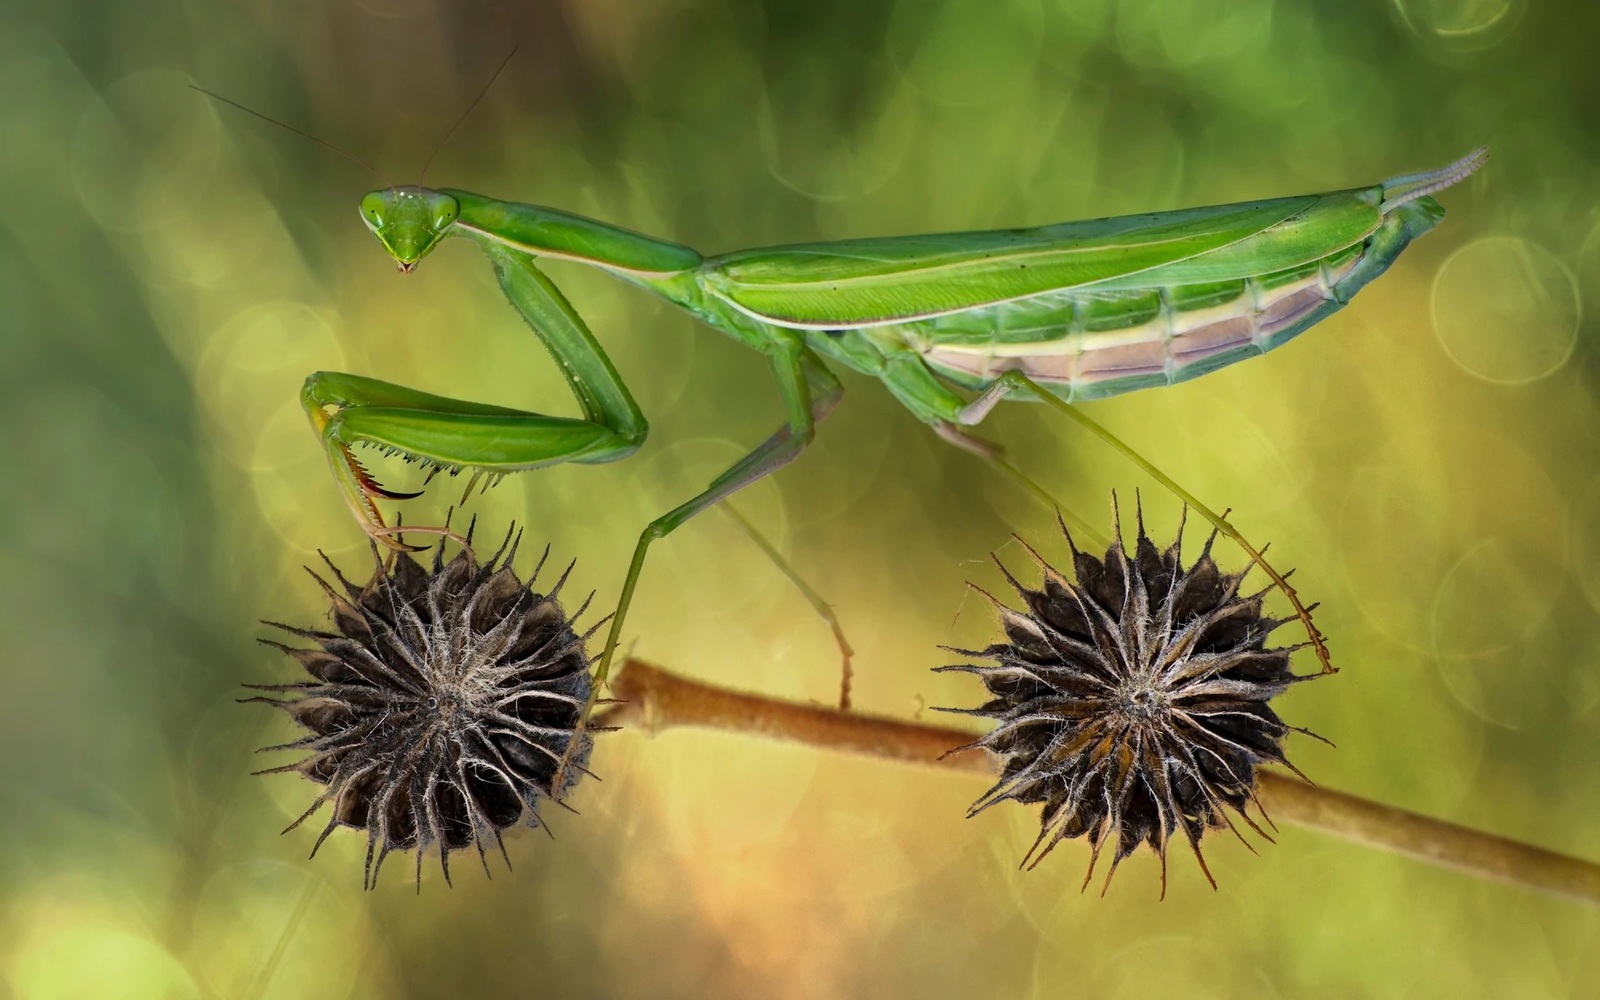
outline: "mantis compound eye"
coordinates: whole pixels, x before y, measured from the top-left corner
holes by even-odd
[[[373,192],[363,197],[360,204],[360,212],[365,223],[374,230],[380,229],[384,226],[386,202],[381,193]]]
[[[444,229],[453,223],[459,215],[459,206],[455,200],[446,196],[440,196],[435,204],[433,218],[433,227],[436,232]]]

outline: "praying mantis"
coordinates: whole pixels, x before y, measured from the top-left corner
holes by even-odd
[[[403,186],[371,191],[360,202],[361,218],[402,272],[410,272],[449,235],[468,238],[487,256],[508,299],[558,362],[584,416],[568,418],[450,399],[355,375],[317,372],[306,381],[302,397],[351,510],[370,535],[393,545],[374,501],[412,496],[388,491],[367,475],[350,450],[357,445],[376,446],[436,468],[496,475],[563,462],[604,463],[631,455],[645,441],[647,422],[593,334],[536,262],[544,257],[587,263],[653,293],[766,357],[786,411],[787,423],[695,496],[648,524],[637,543],[596,674],[603,682],[650,543],[798,456],[843,392],[827,361],[877,378],[906,408],[948,440],[987,455],[991,447],[966,433],[1005,398],[1037,398],[1060,402],[1099,398],[1190,379],[1279,346],[1341,308],[1444,215],[1432,194],[1471,175],[1487,156],[1482,148],[1443,168],[1353,190],[1021,229],[800,244],[705,256],[688,247],[552,208],[499,200],[462,190]]]
[[[300,396],[351,514],[376,544],[405,548],[377,505],[421,495],[388,490],[366,471],[352,450],[367,445],[437,470],[493,477],[565,462],[602,463],[626,458],[644,443],[649,425],[626,385],[582,318],[537,264],[542,257],[588,264],[655,295],[766,357],[786,414],[784,425],[694,496],[652,521],[639,536],[596,670],[594,692],[604,683],[649,547],[695,516],[797,458],[843,393],[829,362],[875,378],[906,408],[946,440],[997,460],[996,448],[968,434],[1002,399],[1039,399],[1073,415],[1111,443],[1133,452],[1065,404],[1185,381],[1279,346],[1338,310],[1444,216],[1434,194],[1471,176],[1487,159],[1482,147],[1444,167],[1342,191],[1017,229],[806,243],[705,256],[689,247],[555,208],[505,201],[459,189],[397,184],[369,192],[359,201],[360,218],[403,273],[411,272],[449,236],[466,238],[487,257],[506,297],[558,363],[582,415],[561,417],[440,396],[354,374],[319,372],[307,378]],[[1222,518],[1179,491],[1261,565],[1295,605],[1325,665],[1327,649],[1292,589]],[[1135,455],[1135,460],[1176,491],[1177,486]]]

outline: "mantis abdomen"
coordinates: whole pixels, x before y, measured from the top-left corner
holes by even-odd
[[[970,388],[985,388],[1008,370],[1021,372],[1067,400],[1102,397],[1193,378],[1279,346],[1341,308],[1357,290],[1388,267],[1409,242],[1435,226],[1443,211],[1431,198],[1422,197],[1395,208],[1365,239],[1316,259],[1276,271],[1224,280],[1165,284],[1161,267],[1145,274],[1142,284],[1129,279],[1070,289],[913,322],[863,330],[883,347],[909,346],[940,375]]]
[[[894,328],[897,334],[940,374],[969,387],[983,387],[1008,370],[1018,370],[1068,400],[1105,396],[1189,379],[1278,346],[1341,307],[1353,291],[1348,282],[1369,250],[1361,245],[1304,267],[1225,283],[1127,290],[1068,292],[984,309],[990,316],[967,314]],[[967,326],[989,322],[989,339],[967,334]]]

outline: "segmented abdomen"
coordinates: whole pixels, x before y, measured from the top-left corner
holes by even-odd
[[[1226,282],[1104,290],[1074,289],[873,331],[901,338],[939,373],[968,386],[984,386],[1008,370],[1019,370],[1068,399],[1102,396],[1188,379],[1277,346],[1341,305],[1348,296],[1340,286],[1356,269],[1373,245],[1370,239],[1295,269]]]

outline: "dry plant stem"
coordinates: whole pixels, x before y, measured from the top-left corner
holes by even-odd
[[[1600,865],[1517,841],[1424,816],[1269,772],[1263,774],[1261,797],[1275,816],[1302,826],[1476,876],[1600,905]]]
[[[635,726],[653,734],[674,727],[699,727],[749,734],[910,763],[931,764],[993,777],[996,769],[991,755],[979,749],[950,754],[951,749],[969,744],[977,734],[967,730],[876,717],[738,692],[687,679],[637,659],[629,659],[612,682],[612,694],[621,701],[597,717],[598,726]],[[1272,818],[1487,879],[1600,905],[1600,865],[1304,782],[1269,771],[1261,772],[1258,788],[1260,804]]]

